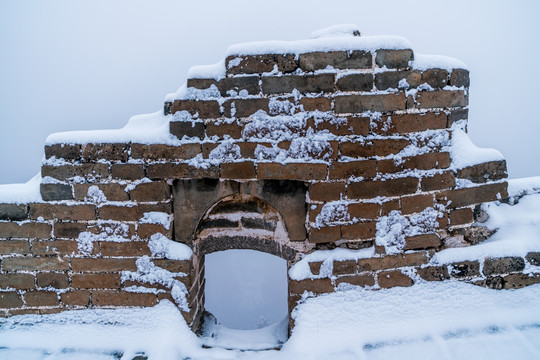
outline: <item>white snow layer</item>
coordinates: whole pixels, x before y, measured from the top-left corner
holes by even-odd
[[[531,177],[515,179],[508,180],[508,191],[509,197],[519,197],[525,195],[531,194],[540,193],[540,175],[535,177]]]
[[[20,184],[0,184],[0,203],[12,203],[19,204],[37,202],[43,202],[40,191],[41,176],[39,172],[31,179],[28,182]]]
[[[295,326],[291,337],[281,350],[254,351],[225,350],[221,348],[204,349],[201,342],[187,327],[178,309],[166,300],[152,308],[104,310],[80,310],[48,315],[24,315],[0,320],[0,359],[58,359],[67,354],[70,360],[93,359],[115,359],[130,360],[137,354],[145,354],[151,360],[168,360],[188,358],[193,360],[230,359],[314,359],[350,360],[355,359],[455,359],[459,358],[490,359],[531,359],[540,357],[540,284],[517,290],[494,290],[458,282],[433,282],[420,284],[407,288],[396,288],[373,291],[354,287],[331,294],[307,299],[293,311]],[[248,331],[243,334],[246,343],[250,343],[258,335],[256,330],[252,337]],[[229,340],[232,345],[238,341],[236,337]],[[220,346],[227,346],[225,338]]]
[[[456,69],[468,69],[467,65],[461,61],[457,59],[451,57],[439,55],[429,55],[414,53],[414,60],[411,64],[412,68],[418,70],[424,70],[437,68],[442,69],[449,71]]]
[[[313,39],[325,38],[329,37],[350,36],[360,36],[354,34],[360,34],[360,30],[356,25],[352,24],[339,24],[322,29],[312,32],[311,37]]]
[[[450,151],[452,162],[452,166],[454,169],[458,169],[486,162],[493,161],[504,160],[502,153],[495,149],[487,148],[480,148],[473,144],[468,135],[461,127],[463,125],[461,121],[456,123],[452,127],[452,134]]]
[[[153,256],[162,256],[168,259],[173,260],[189,260],[193,253],[191,248],[185,244],[173,241],[169,239],[160,233],[156,234],[152,235],[148,244]]]

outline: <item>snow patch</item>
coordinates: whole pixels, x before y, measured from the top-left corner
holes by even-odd
[[[0,203],[9,203],[20,204],[38,202],[43,202],[40,191],[40,184],[42,180],[40,173],[38,173],[31,179],[28,182],[20,184],[0,184]]]
[[[439,55],[429,55],[414,53],[414,60],[410,64],[413,69],[418,70],[425,70],[437,68],[446,70],[451,71],[454,69],[468,69],[465,63],[457,59],[451,57]]]
[[[169,239],[160,233],[155,233],[157,234],[152,235],[149,241],[148,245],[153,257],[154,256],[163,257],[167,259],[174,260],[189,260],[193,254],[192,249],[188,246],[184,244],[173,241]]]

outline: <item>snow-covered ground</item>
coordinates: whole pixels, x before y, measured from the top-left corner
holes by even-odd
[[[213,359],[425,359],[431,358],[452,359],[464,358],[485,359],[540,359],[540,284],[516,290],[493,290],[455,281],[443,282],[420,283],[408,288],[394,288],[375,291],[354,287],[343,287],[335,293],[307,299],[294,310],[295,327],[291,337],[280,350],[251,351],[229,350],[225,348],[271,348],[278,344],[283,335],[277,324],[251,332],[218,328],[213,338],[199,338],[190,331],[177,308],[169,302],[164,301],[152,309],[82,310],[49,315],[24,315],[0,320],[0,359],[43,360],[121,359],[130,360],[140,353],[157,360],[178,359],[206,360]],[[482,257],[488,255],[511,255],[540,249],[540,177],[510,181],[510,195],[529,193],[514,205],[492,203],[487,205],[491,226],[500,227],[496,235],[484,243],[473,247],[456,249],[461,253],[441,256],[470,258]],[[203,344],[216,346],[206,349]]]

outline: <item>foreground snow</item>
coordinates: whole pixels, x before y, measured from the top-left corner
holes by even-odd
[[[218,348],[202,349],[203,341],[190,332],[178,310],[170,302],[163,302],[152,309],[84,310],[44,316],[27,315],[2,320],[0,327],[0,359],[132,359],[137,353],[144,353],[151,359],[335,359],[406,359],[415,357],[452,359],[464,356],[480,359],[531,359],[540,357],[540,284],[518,290],[498,291],[458,282],[422,283],[410,288],[397,288],[375,291],[352,288],[306,300],[293,314],[296,324],[292,336],[280,351],[242,351]],[[244,332],[246,344],[250,341],[249,332]],[[219,345],[227,346],[223,340]]]

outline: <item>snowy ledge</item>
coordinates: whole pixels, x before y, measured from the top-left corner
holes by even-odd
[[[43,202],[40,191],[41,176],[39,172],[38,174],[28,181],[28,182],[20,184],[0,184],[0,203],[27,204],[25,203]]]

